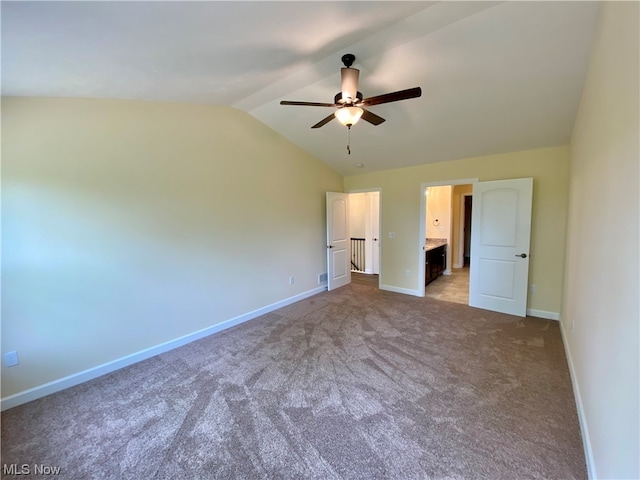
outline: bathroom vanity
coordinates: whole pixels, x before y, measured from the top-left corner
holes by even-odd
[[[445,271],[446,267],[447,243],[446,239],[435,239],[427,238],[425,244],[425,286],[440,276]]]

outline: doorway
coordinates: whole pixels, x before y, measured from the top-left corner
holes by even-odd
[[[379,283],[380,265],[380,191],[370,191],[349,193],[351,274],[352,282],[355,283],[378,287]]]
[[[425,296],[442,300],[465,304],[469,303],[469,279],[471,223],[471,203],[473,188],[473,180],[468,180],[467,183],[446,182],[435,185],[425,185]],[[441,268],[435,268],[441,274],[433,276],[434,260],[441,260],[441,251],[445,254],[446,261]]]
[[[533,178],[521,178],[478,182],[477,179],[471,181],[443,182],[421,185],[420,248],[423,252],[422,263],[428,258],[426,253],[431,248],[427,241],[426,218],[427,206],[426,195],[428,187],[442,185],[472,185],[473,205],[471,219],[471,239],[469,277],[469,306],[520,316],[526,316],[528,297],[528,275],[529,269]],[[420,281],[424,287],[427,276],[422,267]],[[456,242],[452,242],[452,247],[456,248]]]
[[[380,189],[357,192],[326,192],[327,260],[327,287],[329,291],[351,283],[354,276],[363,275],[368,276],[366,284],[379,288],[379,275],[381,271],[380,260]],[[359,245],[351,246],[356,240]]]
[[[470,267],[471,243],[471,229],[472,207],[472,200],[473,198],[471,194],[464,194],[461,204],[462,211],[461,214],[461,218],[463,222],[462,247],[461,251],[462,257],[462,267]]]

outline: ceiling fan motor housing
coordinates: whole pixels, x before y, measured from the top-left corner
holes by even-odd
[[[342,92],[342,103],[352,104],[357,100],[358,84],[360,70],[353,68],[341,68]]]
[[[363,96],[362,92],[357,91],[355,99],[351,101],[347,101],[343,99],[343,92],[339,92],[335,95],[334,99],[334,103],[338,105],[343,104],[345,105],[350,104],[358,104],[363,100]]]

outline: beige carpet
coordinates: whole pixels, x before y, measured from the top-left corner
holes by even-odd
[[[522,319],[437,300],[411,297],[353,284],[335,291],[323,293],[239,326],[76,387],[2,413],[2,463],[61,466],[59,478],[72,479],[302,479],[586,479],[585,464],[571,385],[557,322],[534,319]]]

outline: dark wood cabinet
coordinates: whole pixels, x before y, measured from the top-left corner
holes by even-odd
[[[428,250],[425,253],[425,286],[434,280],[443,273],[446,268],[446,245],[442,245]]]

